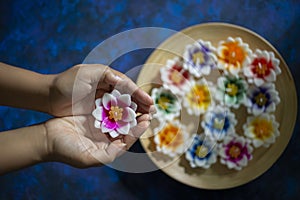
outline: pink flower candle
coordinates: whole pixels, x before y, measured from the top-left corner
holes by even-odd
[[[121,94],[118,90],[114,90],[110,93],[105,93],[102,98],[95,100],[96,108],[92,113],[95,118],[95,124],[94,122],[95,127],[100,129],[104,133],[109,133],[110,136],[114,138],[120,134],[127,135],[130,129],[131,128],[137,125],[136,117],[136,113],[137,105],[131,101],[131,98],[129,94]]]

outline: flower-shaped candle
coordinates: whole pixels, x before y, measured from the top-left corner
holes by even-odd
[[[206,169],[210,167],[211,165],[217,161],[216,142],[215,142],[211,140],[203,134],[200,135],[194,134],[192,138],[193,138],[192,144],[186,152],[185,156],[186,158],[189,162],[191,167],[193,168],[197,167],[201,167]]]
[[[273,52],[263,51],[257,49],[254,54],[251,55],[250,59],[244,68],[244,75],[249,78],[248,79],[249,83],[255,83],[256,86],[261,86],[263,83],[268,82],[273,82],[276,80],[276,76],[281,73],[281,70],[279,66],[280,60],[276,59]]]
[[[171,120],[180,115],[181,106],[180,99],[174,94],[169,90],[162,87],[159,88],[153,88],[152,91],[151,96],[154,102],[157,112],[155,115],[154,113],[154,117],[161,118],[165,120]]]
[[[191,86],[189,90],[185,95],[183,102],[183,104],[186,108],[189,114],[198,116],[203,113],[207,111],[209,107],[213,105],[213,100],[211,96],[214,92],[214,89],[212,83],[207,81],[203,78],[196,82],[194,81],[191,82]]]
[[[256,116],[252,116],[247,118],[247,123],[243,125],[244,133],[247,137],[251,139],[253,144],[256,148],[261,146],[268,147],[270,146],[270,144],[274,143],[276,138],[280,135],[278,128],[280,124],[276,122],[274,115],[262,114],[263,115]]]
[[[223,106],[217,105],[219,106],[214,106],[210,108],[206,114],[205,113],[204,119],[201,124],[204,130],[206,135],[210,137],[214,140],[220,141],[224,139],[227,135],[230,135],[235,133],[235,127],[237,123],[234,113],[233,113],[227,108]]]
[[[244,79],[236,77],[224,76],[226,77],[219,77],[217,81],[218,87],[216,93],[216,99],[220,101],[221,103],[226,105],[230,107],[239,108],[239,107],[241,103],[245,103],[246,99],[246,92],[248,88],[248,84],[247,83]]]
[[[230,169],[240,170],[244,167],[247,166],[249,160],[251,160],[253,156],[252,155],[253,148],[250,144],[250,141],[249,141],[245,138],[241,136],[229,136],[225,138],[224,139],[223,143],[219,145],[219,154],[221,158],[221,163],[226,165]]]
[[[110,93],[105,93],[102,98],[95,100],[96,108],[92,113],[95,118],[95,124],[94,122],[95,127],[100,129],[104,133],[109,133],[110,136],[114,138],[121,134],[125,135],[129,133],[129,129],[137,125],[136,117],[136,113],[137,105],[131,101],[131,98],[129,94],[121,94],[118,90],[114,90]]]
[[[166,88],[170,89],[174,94],[183,95],[185,91],[187,91],[189,87],[189,82],[191,78],[191,76],[188,71],[183,68],[183,64],[181,60],[177,57],[171,60],[167,60],[167,62],[166,66],[160,69],[161,75],[161,79],[163,82],[163,86]]]
[[[189,136],[184,125],[180,124],[178,120],[173,120],[175,121],[168,121],[165,123],[161,123],[162,126],[159,127],[154,130],[154,142],[156,143],[156,147],[157,151],[158,151],[170,156],[170,157],[174,157],[181,154],[186,150],[186,146],[188,145],[188,140]]]
[[[223,72],[227,74],[229,73],[233,75],[238,76],[238,74],[242,69],[249,58],[249,56],[252,52],[248,45],[249,44],[243,43],[243,42],[241,38],[237,38],[227,37],[229,38],[225,41],[220,41],[219,45],[217,49],[218,58],[218,68],[225,71]]]
[[[258,115],[262,113],[267,113],[274,112],[276,109],[276,105],[280,102],[280,98],[278,93],[275,88],[275,85],[272,83],[266,83],[258,87],[254,87],[249,89],[248,92],[247,96],[248,96],[247,100],[245,104],[248,108],[248,113],[253,113],[254,115]]]
[[[210,74],[211,70],[212,69],[216,67],[217,63],[217,58],[215,54],[216,49],[213,47],[209,41],[205,41],[199,40],[192,45],[187,45],[186,49],[184,53],[184,67],[189,70],[191,74],[195,75],[197,77]]]

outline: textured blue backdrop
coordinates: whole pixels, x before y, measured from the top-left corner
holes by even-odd
[[[215,21],[227,22],[243,26],[257,32],[275,46],[286,61],[295,79],[299,94],[300,83],[297,79],[300,74],[300,29],[299,25],[300,17],[300,2],[296,0],[283,1],[259,0],[255,1],[247,0],[243,1],[217,0],[206,1],[202,0],[194,1],[179,0],[175,1],[99,1],[93,0],[81,1],[77,0],[71,1],[25,0],[11,1],[0,0],[0,61],[43,73],[57,73],[63,71],[73,65],[82,62],[86,55],[100,42],[113,35],[129,29],[148,26],[163,27],[178,30],[200,23]],[[45,163],[0,177],[0,199],[102,199],[156,199],[160,197],[170,199],[186,196],[192,199],[217,199],[221,198],[230,199],[294,199],[300,196],[300,154],[299,132],[300,124],[298,117],[297,124],[292,139],[284,153],[271,169],[257,179],[245,185],[233,189],[218,191],[208,191],[189,187],[175,181],[159,171],[143,174],[131,174],[119,172],[106,167],[81,170],[57,163]],[[51,116],[36,112],[0,106],[0,131],[24,126],[44,121]],[[124,72],[135,66],[143,63],[152,50],[143,50],[134,52],[122,57],[111,65],[115,68]],[[139,144],[135,144],[135,149],[140,149]]]

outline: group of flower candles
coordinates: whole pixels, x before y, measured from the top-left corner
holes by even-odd
[[[160,71],[162,83],[162,88],[153,88],[151,94],[157,109],[155,116],[162,124],[154,130],[154,140],[157,150],[171,157],[178,155],[185,154],[185,158],[189,161],[191,167],[197,167],[208,168],[218,160],[229,168],[239,170],[246,166],[252,158],[254,149],[262,146],[266,148],[272,144],[279,135],[279,125],[276,121],[274,113],[280,100],[275,84],[276,78],[281,72],[279,65],[279,61],[272,52],[257,49],[253,52],[242,39],[229,37],[224,41],[220,41],[216,48],[208,41],[199,40],[191,45],[187,45],[182,56],[167,61],[166,65]],[[185,108],[188,114],[201,119],[199,125],[204,129],[203,133],[188,133],[187,128],[180,121],[180,112]],[[238,122],[232,109],[238,109],[242,106],[246,106],[248,114],[242,132],[238,133],[235,128]],[[215,84],[206,79],[215,69],[221,73]]]

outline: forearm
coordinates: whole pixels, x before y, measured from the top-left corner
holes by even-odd
[[[0,132],[0,175],[12,171],[16,170],[33,165],[42,161],[46,157],[47,153],[47,140],[46,131],[44,125],[40,124],[41,125],[36,125],[24,128],[17,129],[4,132]]]
[[[44,112],[49,113],[49,89],[54,79],[54,75],[44,75],[23,69],[14,67],[0,62],[0,105],[10,106],[15,107],[35,110]]]

